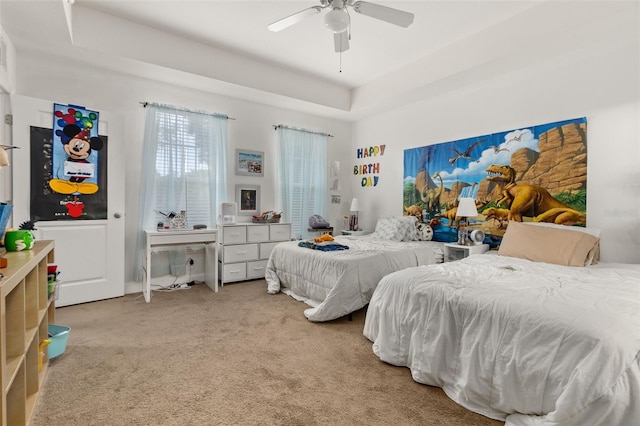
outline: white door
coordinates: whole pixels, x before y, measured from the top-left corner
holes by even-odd
[[[106,111],[99,111],[99,134],[107,136],[107,218],[96,220],[73,219],[36,221],[36,239],[55,240],[55,261],[60,272],[59,296],[55,306],[63,306],[116,297],[124,296],[124,164],[121,157],[123,138],[123,117]],[[31,188],[30,179],[40,171],[31,171],[31,126],[52,129],[54,102],[17,95],[11,95],[11,109],[13,117],[13,144],[19,147],[13,154],[13,226],[17,228],[20,223],[30,219]],[[98,110],[89,105],[85,106],[89,109]]]

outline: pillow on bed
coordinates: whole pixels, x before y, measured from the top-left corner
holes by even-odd
[[[375,231],[376,237],[386,240],[399,241],[408,241],[415,240],[416,227],[415,223],[417,219],[415,216],[392,216],[390,217],[380,217],[376,225]]]
[[[397,217],[399,221],[406,223],[406,231],[405,236],[402,241],[412,241],[416,240],[417,236],[417,226],[418,220],[416,216],[409,215],[405,216],[401,216]]]
[[[416,222],[416,236],[415,241],[431,241],[433,237],[433,229],[429,224],[421,222]]]
[[[568,226],[545,222],[523,222],[523,224],[531,226],[537,226],[544,227],[581,232],[587,233],[596,237],[600,237],[601,230],[594,228],[589,228],[578,226]],[[585,266],[589,266],[592,264],[597,264],[599,261],[600,250],[599,249],[599,241],[597,249],[592,251],[591,254],[590,259],[587,259]]]
[[[544,226],[529,226],[520,222],[510,221],[498,251],[500,255],[522,258],[534,261],[544,262],[568,266],[588,266],[594,254],[599,249],[599,238],[586,232],[577,232],[568,229]]]
[[[546,222],[521,222],[525,225],[530,226],[536,226],[552,228],[569,230],[587,233],[599,238],[602,230],[594,228],[589,228],[578,226],[569,226]]]

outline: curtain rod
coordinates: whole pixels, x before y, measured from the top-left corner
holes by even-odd
[[[169,105],[162,104],[151,102],[141,101],[143,102],[139,102],[145,109],[148,105],[152,105],[161,107],[170,108],[180,111],[203,114],[211,115],[225,118],[229,120],[234,120],[236,119],[228,116],[229,115],[218,113],[212,113],[204,111],[194,110],[182,107],[177,107]]]
[[[279,128],[283,128],[301,131],[303,132],[322,135],[329,137],[334,137],[334,136],[328,133],[310,130],[307,129],[288,126],[286,125],[279,124],[277,125],[273,125],[275,131]]]

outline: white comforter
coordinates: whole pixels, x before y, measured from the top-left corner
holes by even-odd
[[[386,276],[379,284],[370,302],[365,322],[364,335],[373,342],[373,352],[389,364],[410,367],[414,381],[441,387],[449,397],[464,407],[492,418],[506,421],[508,425],[640,425],[640,265],[624,265],[602,264],[588,268],[565,267],[490,254],[472,256],[461,261],[407,269]]]
[[[348,250],[327,252],[299,247],[297,241],[281,243],[274,247],[267,264],[265,275],[268,286],[268,292],[272,294],[282,291],[297,299],[305,302],[313,307],[304,311],[304,315],[311,321],[327,321],[341,317],[365,306],[369,301],[377,284],[384,275],[408,267],[436,263],[435,251],[442,253],[442,243],[423,241],[407,242],[399,242],[375,239],[369,236],[360,237],[344,236],[336,236],[335,242],[349,246]]]

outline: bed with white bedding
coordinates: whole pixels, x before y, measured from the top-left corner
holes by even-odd
[[[441,387],[449,397],[464,407],[494,419],[505,420],[507,425],[640,425],[640,265],[600,264],[584,267],[561,265],[493,253],[478,255],[450,263],[410,268],[387,275],[378,285],[368,307],[363,334],[373,342],[373,352],[384,362],[410,368],[413,379],[420,383]]]
[[[397,241],[380,238],[380,233],[361,236],[335,236],[335,242],[350,247],[346,250],[334,251],[322,251],[298,246],[299,241],[285,242],[275,246],[268,261],[265,273],[269,293],[274,294],[281,291],[312,306],[303,312],[309,320],[318,322],[327,321],[347,315],[367,305],[375,288],[382,277],[394,271],[415,266],[442,262],[443,252],[443,243],[428,241]]]

